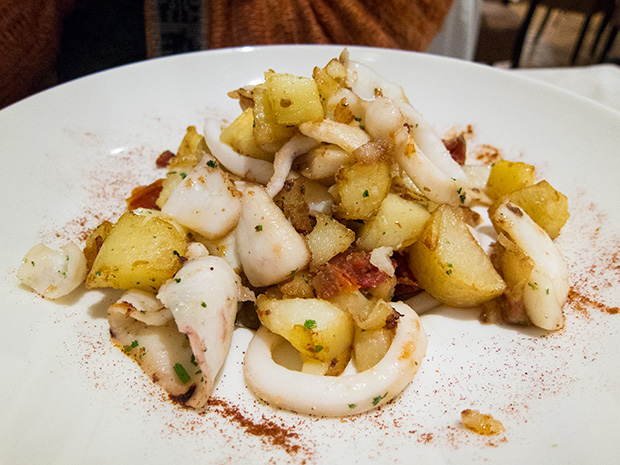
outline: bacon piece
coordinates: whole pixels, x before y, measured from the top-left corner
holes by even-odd
[[[460,165],[464,165],[466,160],[466,140],[463,134],[457,136],[449,139],[443,139],[442,141],[447,150],[449,151],[452,158],[455,161]]]
[[[170,162],[176,155],[172,152],[168,150],[166,150],[160,154],[156,161],[156,166],[159,167],[163,168],[167,167],[171,163]]]
[[[419,285],[409,266],[409,255],[405,250],[400,252],[394,252],[392,256],[392,261],[396,263],[395,270],[395,275],[397,279],[397,284],[394,290],[394,300],[405,300],[416,295],[422,291],[422,289]]]
[[[140,186],[133,189],[130,197],[126,200],[129,210],[134,210],[138,208],[144,208],[158,210],[160,210],[156,203],[157,199],[158,199],[163,187],[163,179],[159,179],[147,186]]]
[[[354,251],[350,248],[349,250],[336,256],[326,264],[324,268],[317,273],[312,283],[315,288],[318,297],[323,298],[328,298],[333,297],[344,291],[349,291],[356,290],[360,288],[373,288],[383,283],[387,279],[387,274],[380,270],[375,266],[370,263],[371,253],[366,251]]]

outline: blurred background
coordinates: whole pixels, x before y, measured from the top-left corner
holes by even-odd
[[[434,38],[426,52],[469,60],[505,68],[545,68],[585,66],[600,63],[620,63],[620,38],[616,38],[620,22],[619,0],[454,0],[441,30]],[[38,87],[31,89],[30,93],[95,72],[149,58],[209,48],[205,42],[202,10],[203,0],[55,0],[71,5],[60,19],[62,33],[52,74],[38,80]],[[0,23],[2,23],[2,1],[0,1]],[[21,0],[3,0],[9,3]]]

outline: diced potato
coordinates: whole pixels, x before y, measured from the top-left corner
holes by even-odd
[[[383,328],[371,330],[362,330],[357,328],[353,344],[353,358],[357,371],[361,372],[369,369],[376,365],[384,356],[390,347],[393,337],[393,331]]]
[[[175,188],[198,163],[206,153],[210,153],[203,136],[198,134],[194,126],[189,126],[185,135],[178,149],[175,157],[171,158],[168,168],[168,172],[162,184],[162,188],[156,203],[159,208],[162,208]]]
[[[487,183],[487,194],[492,200],[496,200],[503,196],[511,193],[515,191],[534,184],[534,166],[521,162],[515,162],[504,160],[499,160],[492,166]]]
[[[336,363],[341,363],[343,358],[349,359],[354,335],[355,326],[350,315],[329,302],[321,299],[272,299],[260,294],[256,303],[258,316],[262,324],[271,331],[287,339],[301,354],[302,358],[317,360],[321,362]]]
[[[265,83],[270,103],[277,123],[285,126],[294,125],[296,126],[307,121],[318,121],[322,119],[324,115],[317,84],[315,80],[311,78],[297,76],[285,73],[277,73],[270,71],[265,73]]]
[[[319,97],[325,111],[329,98],[341,88],[340,84],[337,79],[329,74],[325,68],[315,67],[313,71],[313,78],[317,84],[319,93]]]
[[[494,298],[502,294],[506,285],[494,268],[488,256],[474,238],[459,214],[451,207],[444,204],[434,211],[419,240],[410,247],[410,267],[422,288],[442,303],[457,307],[472,307]]]
[[[330,144],[320,146],[306,154],[297,158],[296,162],[297,170],[305,177],[314,180],[332,179],[341,167],[355,163],[355,156],[336,145]]]
[[[220,137],[221,141],[232,147],[239,153],[246,156],[273,162],[274,154],[264,151],[256,142],[254,135],[254,114],[252,108],[247,108],[244,112],[227,127],[222,132]]]
[[[337,195],[335,216],[345,219],[368,219],[376,213],[390,189],[391,181],[391,169],[389,163],[385,161],[374,164],[366,165],[359,162],[339,170],[336,176],[336,189]]]
[[[285,142],[293,136],[295,132],[295,128],[279,124],[276,119],[268,94],[264,85],[259,85],[254,90],[254,106],[253,110],[254,120],[254,125],[253,130],[256,143],[264,150],[275,153]]]
[[[83,251],[87,265],[87,270],[91,269],[97,255],[104,241],[110,233],[114,226],[110,221],[104,221],[93,230],[87,239]]]
[[[150,291],[156,290],[167,280],[171,278],[181,266],[180,257],[184,255],[186,248],[186,238],[172,223],[158,217],[143,216],[128,212],[121,216],[102,244],[86,280],[87,288],[110,287],[118,289],[126,289],[135,288]]]
[[[390,247],[395,250],[400,250],[412,244],[419,238],[430,215],[427,209],[422,205],[414,201],[407,200],[394,193],[389,193],[381,204],[375,216],[365,221],[358,233],[357,245],[363,250],[371,250],[381,247]]]
[[[316,220],[316,224],[314,228],[306,237],[312,255],[311,268],[316,269],[338,254],[346,251],[355,239],[355,233],[339,222],[330,216],[317,212],[315,216]]]
[[[189,126],[183,139],[177,151],[176,156],[171,159],[168,167],[170,172],[177,169],[177,167],[182,167],[185,169],[189,169],[197,165],[204,153],[210,153],[203,136],[199,134],[194,126]]]
[[[314,289],[311,283],[311,276],[306,272],[300,272],[289,279],[289,280],[278,285],[278,288],[284,297],[285,296],[291,298],[314,298]]]
[[[534,185],[526,187],[501,197],[489,209],[489,215],[492,216],[495,211],[501,204],[507,200],[520,207],[542,228],[547,232],[551,239],[555,239],[570,216],[568,209],[568,202],[567,197],[552,187],[548,182],[543,180]]]
[[[362,329],[367,330],[382,328],[389,325],[388,321],[390,320],[393,310],[390,304],[383,300],[375,298],[367,298],[358,290],[354,291],[342,292],[329,300],[332,303],[350,314],[358,327]]]

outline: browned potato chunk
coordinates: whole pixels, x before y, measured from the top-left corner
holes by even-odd
[[[496,200],[503,196],[511,193],[515,191],[534,184],[534,166],[521,162],[515,162],[504,160],[499,160],[492,166],[487,183],[487,194],[492,200]]]
[[[295,128],[279,124],[276,119],[268,94],[264,85],[259,85],[254,90],[254,107],[253,111],[254,119],[253,131],[255,140],[259,147],[266,151],[275,153],[283,144],[295,134]]]
[[[457,307],[472,307],[492,299],[502,294],[506,285],[494,268],[489,258],[472,235],[458,212],[446,205],[442,205],[434,211],[421,237],[410,249],[410,267],[422,288],[442,303]]]
[[[343,360],[349,360],[354,334],[354,324],[350,315],[324,299],[273,299],[260,294],[256,303],[258,316],[262,324],[274,333],[278,334],[288,340],[301,354],[304,361],[311,360],[342,365]]]
[[[361,372],[369,369],[376,365],[384,356],[390,347],[393,337],[393,331],[383,328],[371,330],[362,330],[357,328],[353,344],[353,358],[357,371]]]
[[[157,290],[164,282],[173,277],[177,270],[181,267],[180,258],[186,251],[186,240],[184,235],[171,223],[159,217],[151,217],[147,215],[139,215],[129,212],[122,215],[103,242],[86,279],[86,284],[88,288],[103,287],[110,287],[118,289],[126,289],[135,288],[150,291]]]
[[[254,137],[254,116],[252,108],[248,108],[227,127],[222,132],[220,137],[221,141],[232,147],[239,153],[246,156],[273,162],[274,154],[265,151],[258,146]]]
[[[383,161],[375,164],[363,164],[359,162],[338,171],[336,178],[336,185],[337,197],[335,214],[339,217],[345,219],[368,219],[376,213],[390,189],[391,183],[391,170],[388,162]]]
[[[543,180],[534,185],[526,187],[501,197],[489,209],[489,215],[492,216],[498,206],[507,200],[520,207],[542,228],[547,232],[551,239],[555,239],[570,216],[568,209],[568,202],[567,197],[552,187],[548,182]]]
[[[338,254],[346,251],[355,239],[355,233],[339,222],[330,216],[317,212],[315,216],[316,220],[316,224],[314,228],[306,237],[312,255],[311,268],[316,269]]]
[[[315,80],[311,78],[297,76],[285,73],[277,73],[270,71],[265,74],[265,84],[269,100],[274,113],[275,119],[278,124],[288,126],[292,125],[296,126],[307,121],[318,121],[322,119],[324,115],[317,84]]]
[[[357,244],[361,249],[370,250],[384,246],[399,250],[410,245],[416,241],[422,232],[426,223],[430,217],[428,210],[419,203],[405,199],[394,193],[389,193],[381,204],[375,216],[365,221],[363,225],[358,232],[358,239]]]

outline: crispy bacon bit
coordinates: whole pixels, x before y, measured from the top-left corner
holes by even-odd
[[[454,161],[456,161],[460,165],[464,165],[466,160],[467,147],[466,146],[466,140],[464,135],[462,133],[458,136],[448,139],[443,140],[444,145],[449,152]]]
[[[399,252],[394,252],[392,256],[392,261],[396,263],[395,270],[395,275],[397,279],[397,284],[394,290],[394,300],[405,300],[421,292],[422,290],[418,283],[409,266],[409,257],[407,251],[403,251]]]
[[[351,291],[363,288],[374,288],[385,282],[387,275],[376,267],[370,263],[370,252],[362,251],[354,251],[350,248],[349,250],[336,256],[321,269],[313,279],[312,283],[319,298],[328,298],[333,297],[344,291]]]
[[[163,179],[159,179],[147,186],[140,186],[133,189],[130,197],[126,200],[129,210],[134,210],[138,208],[143,208],[159,210],[159,208],[156,203],[157,199],[158,199],[163,187]]]
[[[167,150],[162,153],[159,156],[156,161],[156,166],[162,168],[168,167],[169,164],[171,160],[175,155],[174,153],[168,150]]]

